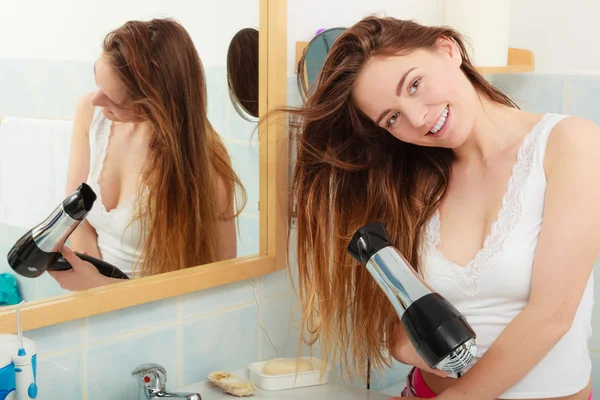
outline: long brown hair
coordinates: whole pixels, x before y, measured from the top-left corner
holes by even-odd
[[[240,180],[234,171],[224,142],[210,124],[207,115],[207,95],[203,66],[190,36],[178,22],[167,18],[147,21],[129,21],[106,36],[103,49],[119,79],[126,85],[130,105],[149,122],[153,131],[148,158],[142,173],[138,199],[136,218],[140,220],[145,239],[139,268],[141,275],[146,276],[213,262],[217,257],[217,244],[216,225],[222,219],[236,216],[224,214],[232,208],[225,209],[218,202],[216,192],[219,187],[230,201],[229,206],[235,201],[236,185],[242,197],[242,204],[237,204],[237,215],[245,203],[245,192]]]
[[[367,270],[350,257],[346,250],[351,237],[357,229],[369,223],[383,221],[393,243],[414,267],[419,270],[419,249],[426,224],[442,200],[447,190],[453,154],[450,149],[417,146],[399,141],[364,115],[352,102],[352,91],[358,76],[366,62],[374,56],[406,54],[417,49],[433,49],[440,38],[445,37],[456,42],[463,59],[461,69],[481,97],[512,107],[517,107],[510,99],[486,81],[471,63],[461,37],[456,31],[446,27],[427,27],[411,21],[389,18],[367,17],[348,29],[335,41],[325,62],[314,93],[300,109],[287,109],[291,115],[292,137],[296,137],[297,155],[291,187],[292,204],[297,206],[297,245],[300,299],[303,309],[302,329],[304,340],[310,344],[320,341],[322,358],[342,365],[344,371],[364,378],[368,361],[377,371],[390,364],[387,349],[394,325],[399,320],[392,306]]]

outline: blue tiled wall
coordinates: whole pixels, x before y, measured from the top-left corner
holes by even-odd
[[[259,299],[261,321],[275,342],[280,356],[292,356],[296,349],[294,340],[298,337],[290,334],[290,313],[296,301],[285,272],[281,271],[250,282],[248,280],[168,299],[26,332],[25,336],[35,341],[38,348],[40,399],[88,400],[136,398],[136,384],[130,373],[139,364],[153,362],[165,366],[168,374],[168,388],[174,389],[206,378],[209,373],[216,370],[233,371],[255,361],[272,357],[276,354],[259,325],[259,310],[255,297],[254,286]]]

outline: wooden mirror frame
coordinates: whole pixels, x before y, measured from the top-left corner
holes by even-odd
[[[23,330],[30,330],[172,297],[271,273],[285,268],[287,261],[287,184],[288,168],[287,133],[285,124],[275,121],[274,116],[260,123],[258,134],[259,160],[259,250],[258,254],[128,281],[40,300],[24,303],[21,309],[21,321]],[[287,0],[259,0],[259,104],[261,120],[268,112],[286,105],[287,27]],[[0,309],[0,333],[16,333],[16,306],[8,306]]]

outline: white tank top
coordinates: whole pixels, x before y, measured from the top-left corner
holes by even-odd
[[[118,204],[116,208],[109,211],[104,206],[98,180],[107,151],[111,129],[111,121],[104,117],[99,107],[94,110],[94,115],[89,132],[90,156],[90,165],[87,183],[97,195],[97,199],[88,215],[87,219],[98,235],[97,244],[103,260],[115,266],[131,277],[135,278],[139,275],[134,271],[144,243],[140,233],[140,222],[136,220],[130,224],[136,199],[132,198]]]
[[[477,358],[481,358],[504,329],[527,304],[530,293],[534,258],[543,219],[546,184],[544,165],[545,150],[551,130],[565,115],[546,114],[525,138],[519,151],[497,219],[484,242],[484,246],[466,266],[462,267],[449,261],[435,248],[439,240],[439,217],[436,212],[427,227],[423,251],[423,275],[426,282],[455,306],[465,317],[476,333]],[[588,282],[571,328],[545,357],[520,382],[499,397],[506,399],[519,399],[557,397],[573,394],[585,388],[589,382],[591,370],[591,362],[587,344],[592,332],[591,319],[593,304],[593,273]]]

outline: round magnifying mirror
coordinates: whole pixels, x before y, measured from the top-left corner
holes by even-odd
[[[299,90],[304,99],[308,98],[314,91],[316,81],[317,81],[331,47],[335,41],[347,28],[338,27],[325,30],[320,32],[311,40],[305,50],[303,55],[299,61],[297,72]]]
[[[259,31],[253,28],[245,28],[236,33],[232,39],[229,46],[227,56],[227,71],[229,95],[231,101],[238,114],[247,121],[254,122],[258,121],[259,109]]]

